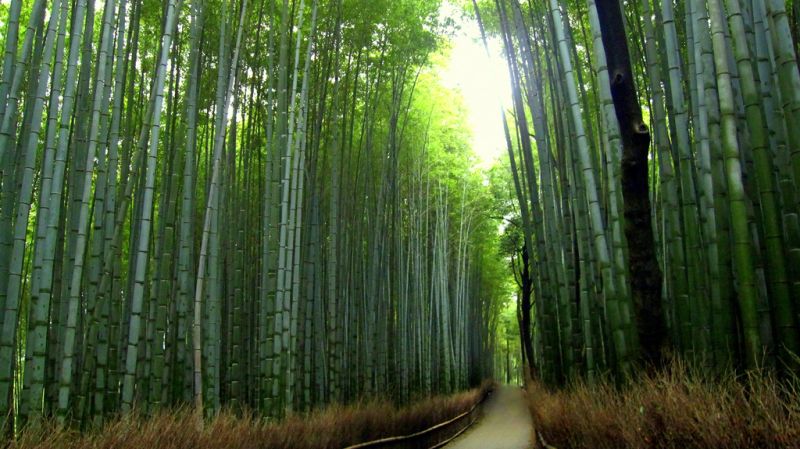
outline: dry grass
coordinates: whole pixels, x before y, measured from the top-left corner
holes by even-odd
[[[779,382],[769,375],[749,375],[738,379],[730,376],[712,381],[694,373],[679,363],[674,363],[666,372],[646,377],[621,391],[608,384],[592,387],[578,385],[563,391],[552,392],[535,383],[529,383],[528,397],[535,428],[547,445],[560,449],[649,448],[800,448],[800,397],[796,386]],[[537,436],[537,447],[543,447],[542,440]]]
[[[336,448],[390,436],[407,434],[422,430],[466,411],[480,398],[488,384],[481,388],[449,396],[437,396],[399,408],[384,400],[371,400],[345,406],[334,405],[307,415],[293,415],[281,421],[268,421],[251,414],[244,416],[224,411],[199,431],[195,417],[189,409],[164,411],[150,418],[138,418],[133,415],[119,419],[100,429],[81,434],[48,423],[26,432],[15,442],[6,444],[9,449],[198,449],[311,449]]]

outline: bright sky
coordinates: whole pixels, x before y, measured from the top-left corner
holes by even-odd
[[[502,55],[501,44],[497,39],[490,38],[489,43],[490,54],[488,58],[481,39],[480,29],[474,17],[462,17],[460,9],[446,1],[442,7],[441,14],[452,18],[461,27],[452,40],[452,49],[446,64],[441,70],[440,74],[443,84],[447,87],[461,92],[467,111],[468,123],[472,133],[472,147],[479,159],[481,167],[487,168],[501,155],[505,152],[505,141],[500,111],[500,101],[507,105],[511,96],[507,67]]]
[[[479,167],[488,168],[501,155],[506,151],[500,112],[500,100],[507,108],[510,103],[510,85],[506,64],[502,55],[501,42],[497,39],[489,38],[490,57],[487,57],[477,22],[472,15],[463,18],[460,8],[445,0],[440,11],[441,16],[452,18],[460,28],[453,37],[451,42],[452,48],[444,66],[440,68],[440,77],[444,86],[460,92],[463,97],[469,125],[472,135],[472,147],[479,159]],[[10,0],[0,0],[1,4],[7,4]]]

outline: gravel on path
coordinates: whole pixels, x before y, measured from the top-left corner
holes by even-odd
[[[520,387],[505,385],[496,389],[487,400],[480,418],[472,427],[445,448],[449,449],[527,449],[531,447],[532,423],[528,409],[524,392]]]

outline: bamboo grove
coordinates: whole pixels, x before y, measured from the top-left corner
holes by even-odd
[[[658,364],[670,352],[712,370],[765,367],[795,373],[798,365],[800,306],[800,222],[797,217],[800,180],[800,86],[797,55],[800,2],[779,0],[614,0],[542,1],[495,0],[472,3],[484,28],[503,42],[514,96],[509,110],[508,149],[524,234],[524,267],[521,322],[528,317],[533,334],[524,353],[537,374],[553,385],[581,377],[592,381],[608,373],[622,380],[641,364]]]
[[[3,6],[4,53],[0,94],[0,323],[0,411],[8,429],[48,416],[79,425],[100,424],[108,415],[192,403],[209,416],[224,406],[274,416],[378,393],[402,401],[418,394],[453,391],[481,381],[490,371],[499,278],[496,223],[480,213],[491,204],[481,177],[460,154],[468,150],[464,129],[428,67],[428,56],[440,44],[437,2],[328,0],[103,0],[14,0]]]

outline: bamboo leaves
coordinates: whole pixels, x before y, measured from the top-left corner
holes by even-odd
[[[514,114],[517,128],[524,130],[531,120],[536,128],[534,160],[543,166],[536,194],[517,191],[521,210],[533,204],[538,194],[548,198],[551,184],[562,198],[560,218],[548,207],[543,210],[544,220],[525,227],[528,241],[545,237],[545,256],[564,254],[555,271],[572,288],[562,289],[549,270],[537,270],[535,282],[546,292],[556,292],[559,303],[576,298],[579,307],[555,307],[546,300],[536,304],[537,325],[533,340],[544,342],[535,362],[546,371],[556,367],[555,375],[545,372],[545,380],[559,382],[570,378],[576,367],[591,380],[595,367],[611,366],[618,374],[628,374],[641,349],[644,360],[658,363],[661,344],[668,334],[671,346],[690,360],[717,368],[775,366],[782,370],[795,370],[793,359],[798,343],[796,301],[789,300],[798,273],[786,264],[796,255],[796,174],[791,169],[796,91],[797,64],[785,6],[781,0],[758,2],[699,0],[684,3],[644,0],[640,2],[587,1],[592,38],[571,33],[572,27],[585,29],[583,6],[554,0],[547,3],[548,20],[542,21],[543,4],[496,1],[500,32],[505,40],[513,88],[519,79],[542,80],[543,90],[529,83],[528,93],[541,94],[545,108],[534,101]],[[592,50],[596,58],[589,74],[600,81],[596,105],[580,84],[587,74],[575,58]],[[514,20],[525,31],[509,38],[506,4],[522,11]],[[574,362],[565,357],[564,344],[571,333],[581,352]],[[654,130],[655,153],[649,152],[648,118]],[[524,132],[517,145],[524,155],[531,146]],[[536,36],[543,53],[531,49],[528,36]],[[546,178],[553,155],[556,161],[553,181]],[[626,51],[642,47],[642,62]],[[551,237],[550,227],[560,228],[561,237]],[[595,356],[595,340],[601,344],[600,361]],[[592,143],[601,141],[604,151],[598,154]],[[634,84],[646,85],[645,93],[635,91]],[[622,240],[617,231],[623,222],[626,232]],[[602,157],[607,163],[605,172],[597,162]],[[618,143],[622,144],[623,158],[617,158]],[[597,136],[592,124],[602,124]],[[592,307],[604,312],[593,316]],[[571,324],[580,318],[582,327]]]
[[[491,346],[491,317],[502,294],[502,275],[481,276],[481,268],[500,259],[491,246],[497,232],[492,220],[475,217],[468,204],[488,201],[484,187],[465,164],[453,164],[452,149],[466,153],[465,135],[450,131],[450,118],[430,112],[437,101],[449,102],[423,62],[437,39],[430,28],[437,5],[404,0],[401,8],[361,8],[348,2],[312,2],[295,1],[219,2],[169,0],[156,9],[141,1],[11,2],[0,92],[2,150],[0,184],[2,311],[0,414],[10,417],[6,431],[54,414],[63,424],[99,425],[110,415],[138,410],[147,413],[193,400],[198,411],[211,415],[224,406],[253,408],[273,417],[379,391],[395,391],[403,401],[418,391],[450,391],[480,381],[492,368],[481,360]],[[20,17],[31,17],[23,38]],[[371,42],[382,43],[379,52],[368,47]],[[448,179],[460,178],[457,189]]]

